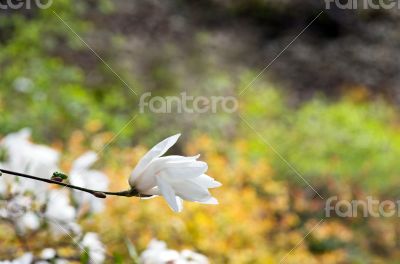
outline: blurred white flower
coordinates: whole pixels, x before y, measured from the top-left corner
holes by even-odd
[[[180,255],[178,251],[168,249],[166,244],[165,242],[153,239],[150,242],[147,249],[143,251],[140,257],[140,263],[143,264],[158,264],[175,263],[180,260]]]
[[[81,243],[84,249],[89,255],[89,263],[94,264],[100,264],[104,262],[105,260],[105,249],[97,234],[95,233],[90,232],[85,234]]]
[[[26,93],[30,92],[33,87],[33,82],[31,79],[24,77],[20,77],[16,79],[15,79],[13,83],[14,89],[19,92]]]
[[[176,135],[168,138],[159,143],[143,156],[131,174],[129,180],[130,186],[144,195],[162,195],[174,211],[179,212],[182,210],[182,199],[207,204],[217,204],[218,202],[210,193],[207,189],[212,188],[220,187],[222,184],[205,174],[208,168],[207,163],[197,160],[199,156],[192,157],[176,156],[169,156],[161,157],[170,148],[175,144],[180,136],[180,134]]]
[[[43,249],[40,255],[41,258],[44,259],[49,260],[55,258],[57,253],[55,249],[51,248],[47,248]]]
[[[74,207],[70,205],[70,201],[67,193],[61,190],[52,190],[49,192],[48,201],[46,206],[46,210],[44,214],[45,218],[47,218],[51,227],[55,235],[60,235],[64,234],[68,232],[74,231],[76,225],[75,221],[76,215],[76,211]]]
[[[103,173],[99,171],[90,169],[91,166],[97,161],[98,157],[95,152],[87,152],[74,161],[69,177],[71,184],[82,187],[97,190],[103,191],[107,191],[109,183],[107,176]],[[73,194],[75,199],[77,203],[81,206],[87,205],[90,211],[95,213],[104,210],[104,200],[97,198],[90,194],[78,191],[74,191]]]
[[[171,263],[178,264],[209,264],[207,257],[198,253],[188,250],[184,250],[181,252],[174,250],[168,249],[165,242],[154,239],[150,241],[147,250],[143,251],[140,257],[140,264],[167,264]]]
[[[27,212],[19,219],[21,220],[17,222],[17,224],[22,231],[25,231],[26,229],[33,230],[37,230],[40,226],[40,221],[39,216],[32,212]]]
[[[30,196],[17,195],[8,201],[4,201],[0,203],[0,217],[8,219],[14,221],[16,227],[20,233],[24,233],[27,229],[30,230],[34,230],[38,229],[40,225],[40,221],[38,216],[30,210],[33,202]]]
[[[31,253],[27,253],[25,254],[19,258],[14,260],[10,260],[0,261],[0,264],[31,264],[33,261],[33,255]]]
[[[32,203],[32,199],[31,198],[27,196],[17,195],[18,196],[14,196],[11,200],[5,201],[2,204],[2,215],[8,218],[16,218],[20,217],[25,214],[26,211],[30,208]]]
[[[49,197],[45,215],[47,217],[61,221],[70,221],[74,219],[75,217],[75,211],[74,207],[69,204],[69,201],[67,193],[61,190],[51,190],[49,193]]]
[[[8,159],[4,165],[16,170],[36,175],[40,177],[50,177],[52,172],[58,167],[59,153],[55,150],[46,146],[34,144],[29,141],[31,133],[29,129],[22,129],[21,131],[7,135],[0,143],[0,147],[4,148],[8,155]]]
[[[37,264],[66,264],[70,263],[70,262],[64,259],[62,259],[57,256],[57,252],[55,249],[51,248],[47,248],[43,249],[40,255],[40,258],[43,259],[34,263]]]
[[[181,259],[186,262],[184,263],[191,264],[209,264],[208,258],[205,256],[201,254],[194,252],[190,250],[183,250],[181,253]]]
[[[3,138],[0,143],[0,148],[6,151],[7,155],[6,161],[2,163],[2,168],[29,174],[45,178],[50,178],[52,173],[57,170],[59,158],[59,153],[55,150],[46,146],[34,144],[29,141],[31,133],[29,129],[23,129],[18,132],[10,134]],[[41,182],[30,180],[22,180],[16,177],[8,175],[3,175],[2,186],[3,191],[8,186],[12,187],[13,192],[21,192],[29,191],[43,199],[47,185]]]
[[[81,238],[82,231],[80,226],[77,222],[77,207],[88,206],[91,211],[96,212],[102,209],[103,205],[101,200],[90,195],[86,195],[80,192],[74,193],[76,203],[71,203],[69,192],[65,190],[50,190],[48,184],[4,174],[0,177],[0,198],[8,199],[0,202],[0,217],[13,222],[17,229],[18,233],[24,235],[25,230],[35,230],[39,228],[49,229],[51,235],[68,235]],[[30,135],[30,129],[25,129],[16,133],[10,134],[0,141],[0,151],[4,150],[5,155],[1,154],[0,167],[2,168],[42,177],[50,178],[53,172],[57,170],[59,157],[58,152],[48,147],[34,144],[29,141]],[[105,174],[90,168],[97,159],[97,155],[93,152],[88,152],[77,159],[73,164],[71,172],[71,184],[93,189],[106,190],[109,182]],[[104,247],[95,233],[88,233],[83,237],[82,244],[89,253],[91,264],[102,264],[105,260]],[[64,264],[71,263],[67,260],[58,258],[55,250],[50,247],[41,252],[41,261],[35,261],[39,264]],[[27,254],[15,260],[0,261],[0,264],[31,264],[33,260],[32,254]]]

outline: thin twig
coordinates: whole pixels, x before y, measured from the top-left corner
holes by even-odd
[[[57,181],[50,179],[42,178],[22,173],[12,171],[3,169],[0,169],[0,172],[3,173],[34,180],[40,181],[65,187],[72,189],[78,190],[84,192],[89,193],[99,198],[106,198],[107,195],[115,196],[134,197],[134,196],[139,197],[146,197],[146,195],[143,195],[133,188],[129,190],[117,192],[111,192],[94,190],[77,186]]]

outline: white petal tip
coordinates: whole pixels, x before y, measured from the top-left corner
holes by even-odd
[[[217,199],[213,197],[203,202],[200,202],[204,204],[214,205],[218,205],[219,203]]]
[[[223,184],[217,181],[214,181],[214,184],[212,188],[217,188],[222,186]]]
[[[173,205],[175,204],[170,204],[168,203],[170,207],[175,213],[179,213],[181,212],[183,208],[177,205],[178,204]]]
[[[175,138],[178,139],[180,138],[181,134],[182,133],[177,133],[179,134],[176,134],[170,137],[173,138],[175,139]]]

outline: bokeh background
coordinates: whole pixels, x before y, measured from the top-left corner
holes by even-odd
[[[129,253],[125,242],[128,237],[139,251],[144,249],[152,237],[162,239],[175,248],[191,248],[209,257],[211,263],[278,263],[284,258],[283,263],[398,263],[400,244],[399,218],[354,218],[324,217],[325,200],[333,195],[345,199],[362,199],[369,195],[382,199],[397,200],[400,194],[399,185],[400,125],[398,115],[400,75],[400,59],[399,10],[326,10],[324,1],[236,0],[169,1],[89,0],[81,1],[57,0],[47,9],[0,10],[0,136],[27,127],[31,128],[35,142],[53,146],[63,153],[64,169],[70,168],[70,161],[89,149],[100,150],[117,135],[115,139],[102,153],[98,166],[108,174],[113,191],[127,187],[127,177],[140,156],[151,146],[169,135],[182,132],[184,136],[171,152],[189,155],[200,153],[209,164],[209,174],[225,185],[212,193],[221,201],[217,207],[186,203],[184,213],[174,214],[162,199],[143,201],[137,199],[109,198],[105,212],[86,218],[83,224],[87,229],[97,231],[110,252],[129,263]],[[168,114],[140,113],[138,103],[143,92],[151,92],[155,96],[179,95],[182,91],[192,95],[215,96],[236,96],[240,107],[236,113]],[[324,11],[314,22],[261,76],[257,76],[323,9]],[[77,33],[115,72],[106,65],[78,38]],[[302,175],[325,199],[321,199],[298,175]],[[1,247],[18,247],[18,243],[11,239]],[[128,121],[136,115],[137,119],[121,131]]]

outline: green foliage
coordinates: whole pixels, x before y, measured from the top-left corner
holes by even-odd
[[[87,253],[87,248],[86,250],[82,252],[80,262],[83,264],[89,264],[90,258],[88,251]]]
[[[316,98],[297,107],[292,107],[285,101],[286,97],[273,88],[257,92],[257,97],[249,96],[245,104],[244,115],[259,133],[260,137],[254,138],[254,133],[248,134],[253,136],[255,150],[261,155],[270,155],[275,158],[275,165],[280,175],[293,180],[298,177],[279,156],[274,153],[273,148],[301,174],[306,178],[316,180],[327,178],[334,178],[342,183],[349,182],[365,187],[371,190],[387,190],[399,183],[397,158],[400,154],[400,137],[394,109],[383,101],[378,100],[371,102],[355,102],[348,98],[344,98],[336,102],[329,102],[320,98]]]
[[[68,139],[73,130],[81,129],[90,122],[98,122],[98,129],[117,130],[131,118],[133,110],[127,109],[127,105],[133,105],[134,96],[127,96],[129,92],[116,81],[110,82],[106,78],[116,78],[107,71],[104,82],[89,86],[85,70],[81,66],[67,63],[75,59],[70,57],[78,54],[89,53],[94,56],[81,40],[68,27],[72,29],[84,38],[91,27],[90,23],[80,19],[87,7],[85,2],[73,3],[69,0],[62,0],[53,4],[51,10],[35,10],[33,16],[29,17],[17,14],[9,17],[0,17],[1,32],[9,32],[6,38],[0,40],[0,66],[1,70],[0,95],[0,133],[5,134],[25,126],[33,128],[35,137],[49,141],[56,139]],[[92,71],[101,76],[105,66],[101,63]],[[105,12],[111,8],[102,0],[98,7]],[[126,133],[132,135],[132,129],[127,129]]]

